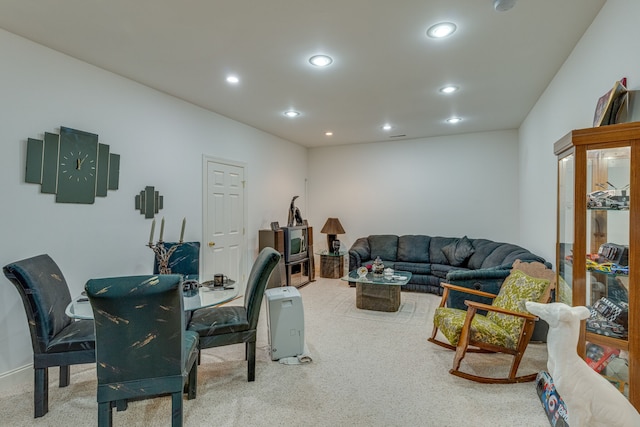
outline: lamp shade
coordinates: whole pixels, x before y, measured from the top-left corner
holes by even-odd
[[[340,222],[338,218],[328,218],[326,222],[321,230],[321,233],[329,234],[331,235],[344,234],[345,231]]]

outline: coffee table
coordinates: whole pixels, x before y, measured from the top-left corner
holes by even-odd
[[[395,312],[399,309],[401,298],[401,286],[407,284],[412,275],[410,272],[399,271],[395,271],[392,276],[376,275],[370,272],[361,277],[354,270],[341,279],[356,284],[356,307],[360,309],[389,312]]]

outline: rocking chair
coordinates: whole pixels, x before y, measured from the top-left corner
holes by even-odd
[[[517,260],[513,265],[510,275],[503,282],[498,295],[444,283],[444,290],[440,306],[435,310],[433,331],[429,341],[449,349],[456,350],[452,368],[449,372],[454,375],[481,383],[516,383],[534,381],[538,372],[517,377],[517,372],[523,355],[531,338],[537,317],[529,313],[525,306],[525,301],[532,301],[546,303],[551,300],[551,292],[555,287],[556,277],[554,272],[538,262],[525,263]],[[485,377],[461,371],[460,365],[467,352],[486,353],[504,353],[514,356],[508,377],[504,378]],[[445,307],[450,290],[494,299],[491,305],[467,300],[468,310],[463,310]],[[436,337],[439,330],[449,342],[439,341]],[[487,311],[486,315],[479,314],[478,310]]]

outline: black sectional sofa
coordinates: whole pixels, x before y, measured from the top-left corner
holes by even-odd
[[[465,236],[461,238],[418,235],[370,235],[356,240],[349,251],[349,271],[371,264],[379,255],[385,266],[398,270],[412,272],[412,278],[402,289],[442,295],[441,281],[497,294],[502,283],[509,273],[513,262],[518,259],[527,262],[536,261],[541,262],[551,269],[551,265],[541,257],[517,245],[497,242],[485,239],[470,239]],[[450,300],[451,306],[464,306],[463,301],[455,302]]]

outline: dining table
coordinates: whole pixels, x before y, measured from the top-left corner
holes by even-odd
[[[241,296],[238,285],[233,280],[229,279],[221,286],[215,286],[212,281],[200,283],[191,281],[191,283],[185,282],[183,293],[183,308],[188,319],[193,311],[202,308],[220,305],[231,301]],[[94,320],[93,311],[86,293],[83,291],[80,295],[76,296],[67,306],[65,310],[65,314],[70,317],[76,319],[87,319]]]

